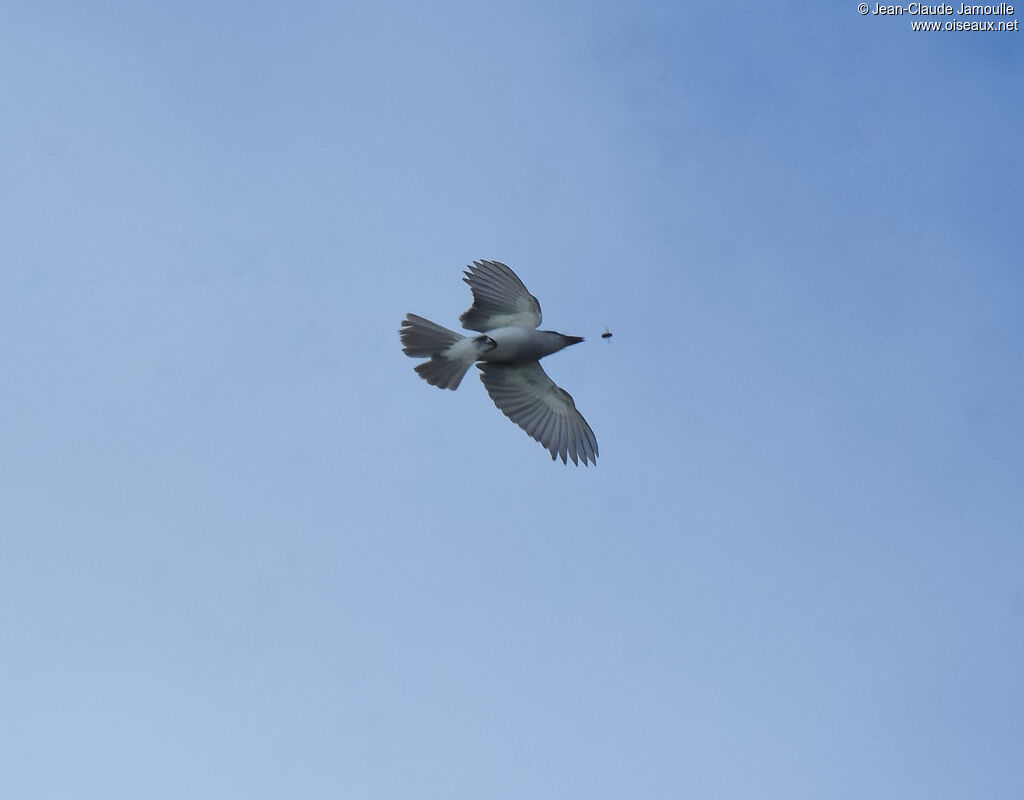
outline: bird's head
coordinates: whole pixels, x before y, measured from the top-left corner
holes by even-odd
[[[553,353],[570,346],[584,341],[584,337],[566,335],[553,331],[540,331],[545,337],[550,348],[549,352]]]

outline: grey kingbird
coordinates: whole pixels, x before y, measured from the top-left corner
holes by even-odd
[[[542,319],[540,304],[508,266],[495,261],[477,261],[467,268],[464,279],[473,294],[473,306],[459,317],[463,327],[481,335],[464,336],[410,312],[402,322],[400,333],[404,353],[411,357],[429,357],[414,370],[431,385],[453,390],[457,388],[469,367],[476,363],[481,371],[481,380],[494,403],[502,412],[549,451],[553,459],[596,464],[598,447],[595,435],[568,393],[553,382],[538,363],[541,358],[580,342],[583,338],[537,329]]]

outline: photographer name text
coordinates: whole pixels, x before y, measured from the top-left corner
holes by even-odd
[[[896,5],[882,5],[876,3],[871,11],[872,15],[900,15],[943,16],[947,15],[970,16],[1014,16],[1014,6],[1003,2],[998,5],[969,5],[961,3],[958,9],[946,4],[931,5],[919,3],[911,3],[906,6]]]

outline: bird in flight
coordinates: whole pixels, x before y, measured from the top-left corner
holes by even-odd
[[[508,266],[496,261],[477,261],[467,268],[463,279],[471,289],[474,304],[459,318],[463,328],[480,334],[465,336],[410,312],[401,323],[400,334],[404,353],[411,357],[429,358],[415,367],[415,371],[431,385],[456,390],[469,367],[475,363],[481,371],[481,381],[498,409],[550,452],[552,459],[596,464],[598,445],[593,431],[576,407],[572,397],[549,378],[538,362],[542,358],[584,340],[580,337],[537,329],[542,319],[540,304]]]

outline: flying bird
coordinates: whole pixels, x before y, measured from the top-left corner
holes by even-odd
[[[476,261],[467,268],[463,279],[471,289],[474,304],[459,318],[463,328],[480,334],[465,336],[410,312],[401,323],[400,334],[404,353],[410,356],[430,359],[415,366],[415,371],[431,385],[456,390],[469,367],[475,363],[481,371],[480,377],[489,395],[498,409],[550,452],[552,459],[596,464],[598,445],[593,431],[576,407],[572,397],[549,378],[538,361],[542,358],[583,341],[581,337],[537,329],[542,319],[540,304],[508,266],[497,261]]]

